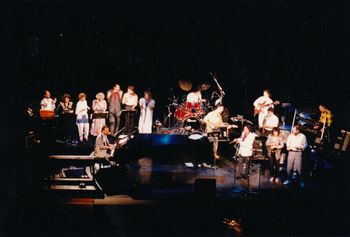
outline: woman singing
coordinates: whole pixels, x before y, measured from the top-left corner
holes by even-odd
[[[127,93],[125,93],[122,100],[122,104],[124,104],[126,112],[125,113],[125,132],[126,134],[130,134],[133,132],[134,126],[135,113],[135,109],[138,104],[138,97],[136,93],[135,94],[135,90],[134,86],[128,86]]]
[[[71,100],[71,96],[67,93],[62,96],[61,100],[57,109],[57,111],[60,117],[62,134],[64,138],[68,138],[72,136],[73,131],[74,117],[73,103]]]
[[[86,94],[84,93],[80,93],[78,97],[79,99],[79,101],[77,103],[75,112],[76,116],[76,123],[78,128],[79,138],[82,143],[83,139],[84,137],[86,141],[88,140],[89,130],[88,110],[90,109],[87,104],[86,98]]]
[[[138,127],[139,133],[152,133],[153,114],[153,110],[155,106],[155,102],[152,98],[152,96],[151,92],[147,91],[144,92],[144,97],[139,100],[140,110],[140,114],[139,123]]]
[[[103,115],[103,113],[105,113],[107,109],[107,104],[105,100],[105,96],[104,93],[100,92],[96,95],[96,99],[93,101],[92,106],[93,113],[96,115],[96,114]],[[93,119],[93,120],[91,128],[91,135],[96,136],[98,136],[101,132],[102,127],[105,126],[106,123],[105,118],[104,116],[98,116],[94,118]]]
[[[278,183],[279,181],[279,166],[281,155],[281,149],[283,148],[284,144],[281,136],[280,135],[280,131],[278,127],[274,127],[271,134],[269,134],[266,143],[267,148],[268,152],[268,156],[270,161],[270,171],[271,175],[270,182],[274,181]]]

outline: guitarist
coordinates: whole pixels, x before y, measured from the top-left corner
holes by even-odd
[[[254,106],[254,116],[258,114],[259,114],[258,118],[258,122],[259,128],[262,128],[264,119],[268,114],[268,108],[271,107],[273,108],[274,106],[275,105],[280,103],[278,101],[274,102],[272,101],[271,96],[270,90],[266,89],[264,89],[263,94],[263,96],[261,96],[255,100],[253,104]]]

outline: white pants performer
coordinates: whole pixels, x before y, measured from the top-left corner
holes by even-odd
[[[89,125],[88,116],[84,114],[85,115],[78,115],[77,118],[76,123],[78,128],[79,138],[82,142],[84,137],[87,141],[88,140],[89,132]]]
[[[287,170],[288,176],[291,172],[296,171],[297,171],[299,175],[301,175],[302,163],[302,152],[300,151],[289,151],[288,155],[287,166]]]

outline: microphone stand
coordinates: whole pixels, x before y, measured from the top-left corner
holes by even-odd
[[[225,93],[222,88],[218,82],[218,81],[212,73],[210,71],[210,74],[213,78],[216,83],[221,95],[221,98],[223,98],[225,94]]]

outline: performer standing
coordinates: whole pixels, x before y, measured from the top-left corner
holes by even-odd
[[[101,114],[107,111],[107,104],[105,100],[104,99],[105,97],[103,93],[102,92],[98,92],[100,93],[96,94],[96,98],[97,99],[93,100],[92,107],[94,114]],[[91,135],[96,136],[98,136],[101,132],[102,127],[106,125],[105,117],[99,117],[97,118],[93,118],[93,121],[91,127]]]
[[[67,93],[62,96],[62,97],[58,107],[57,110],[60,116],[61,126],[63,134],[64,137],[67,138],[72,136],[73,131],[74,117],[73,103],[71,100],[71,96]]]
[[[264,118],[268,115],[268,111],[267,111],[269,107],[274,107],[274,103],[270,97],[271,97],[270,91],[267,89],[266,88],[263,92],[263,96],[261,96],[255,100],[253,104],[254,106],[254,115],[259,114],[258,121],[259,128],[262,128]],[[278,101],[275,102],[278,103]]]
[[[153,113],[154,108],[155,106],[155,102],[152,98],[152,96],[151,92],[147,91],[144,92],[144,97],[140,99],[139,103],[140,107],[140,114],[139,123],[138,127],[139,133],[152,133]]]
[[[224,106],[220,105],[216,107],[216,109],[210,112],[205,116],[203,120],[206,125],[206,132],[208,133],[212,133],[213,131],[214,130],[224,125],[221,114],[224,110]],[[213,142],[213,152],[215,159],[219,159],[220,157],[217,152],[218,150],[218,137],[216,136],[212,137],[208,137],[209,141]]]
[[[333,115],[331,111],[323,104],[321,104],[320,103],[319,108],[320,113],[319,122],[321,125],[318,124],[314,126],[314,129],[316,129],[320,130],[325,133],[327,140],[327,149],[330,149],[331,145],[332,143],[333,145],[334,138],[332,126],[331,126],[333,122]],[[325,131],[324,131],[321,129],[325,129]]]
[[[297,172],[300,178],[302,175],[302,154],[305,149],[307,146],[307,141],[305,135],[300,132],[300,128],[299,125],[295,125],[292,129],[292,133],[289,136],[286,143],[288,152],[287,165],[287,171],[289,178],[284,182],[285,186],[291,182],[291,177],[292,173]],[[301,181],[300,185],[303,187],[304,184]]]
[[[80,93],[78,97],[79,99],[79,101],[77,103],[75,112],[76,116],[76,123],[78,128],[79,138],[82,143],[83,139],[84,137],[86,141],[88,140],[89,130],[88,110],[90,109],[87,104],[86,98],[86,94],[84,93]]]
[[[123,91],[120,88],[119,84],[115,84],[113,88],[107,92],[107,96],[109,115],[109,121],[110,131],[113,136],[115,136],[119,129],[120,124],[121,106],[121,99],[123,95]]]
[[[271,132],[268,136],[268,140],[267,138],[266,144],[268,151],[268,155],[270,163],[270,176],[271,174],[270,182],[276,181],[278,184],[279,180],[279,168],[281,155],[281,151],[284,146],[283,140],[281,136],[280,135],[280,130],[278,127],[274,127]]]
[[[122,104],[124,104],[125,108],[126,111],[130,111],[131,112],[125,112],[125,133],[127,134],[131,134],[134,128],[134,125],[135,113],[131,111],[135,111],[135,109],[138,104],[138,96],[136,95],[134,86],[128,86],[127,93],[125,93],[122,100]]]
[[[50,91],[46,90],[45,90],[44,94],[44,98],[41,101],[41,110],[54,111],[56,106],[55,106],[57,99],[55,98],[53,99],[52,100],[51,95]]]
[[[248,124],[247,124],[243,127],[243,131],[240,137],[240,138],[234,140],[239,144],[238,150],[238,154],[239,158],[237,175],[236,178],[246,178],[249,173],[250,165],[250,161],[253,154],[253,145],[256,135],[256,134],[252,132],[252,127]]]

